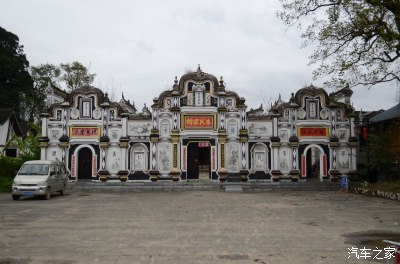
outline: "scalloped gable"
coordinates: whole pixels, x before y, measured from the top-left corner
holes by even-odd
[[[314,97],[319,95],[322,96],[325,101],[326,106],[329,106],[330,104],[330,98],[327,93],[323,88],[318,88],[312,85],[310,85],[310,86],[302,88],[296,92],[295,97],[296,103],[300,106],[304,105],[302,99],[306,96],[312,96]]]
[[[217,96],[219,92],[224,92],[227,97],[234,97],[237,103],[237,106],[245,107],[245,99],[240,97],[236,92],[228,90],[226,92],[224,86],[222,76],[220,82],[214,75],[203,72],[199,65],[197,71],[189,73],[183,75],[178,81],[176,77],[175,82],[171,90],[166,90],[161,92],[159,96],[154,98],[152,107],[157,107],[162,108],[163,104],[165,98],[174,96],[179,95],[174,93],[178,92],[180,97],[181,96],[185,95],[186,91],[187,84],[191,81],[196,82],[204,82],[209,81],[212,85],[211,89],[213,90],[213,94]]]
[[[74,105],[75,96],[80,95],[88,95],[93,94],[97,95],[98,101],[100,105],[105,100],[105,96],[102,90],[93,86],[84,86],[84,87],[77,89],[74,90],[70,93],[69,98],[69,103],[72,105]]]
[[[200,82],[209,81],[213,84],[213,88],[215,89],[219,87],[219,83],[217,78],[213,75],[206,73],[201,70],[200,66],[199,64],[197,71],[190,73],[188,73],[182,76],[179,81],[179,93],[182,95],[185,91],[185,85],[190,81]],[[214,91],[215,93],[219,91]]]
[[[301,108],[305,107],[304,98],[308,96],[314,97],[319,96],[321,97],[321,103],[324,103],[324,106],[331,108],[340,108],[344,110],[346,115],[353,114],[354,110],[351,106],[341,102],[336,101],[334,97],[329,95],[328,94],[325,89],[316,87],[312,85],[304,87],[298,90],[294,96],[292,93],[292,98],[287,102],[282,103],[278,106],[275,105],[277,111],[281,116],[285,108]]]

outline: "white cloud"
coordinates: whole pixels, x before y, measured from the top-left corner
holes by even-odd
[[[175,76],[181,77],[188,69],[195,70],[199,62],[204,71],[213,74],[218,78],[222,75],[229,89],[237,92],[247,99],[247,105],[251,108],[276,100],[280,92],[284,100],[288,100],[291,93],[312,82],[312,67],[307,66],[312,47],[307,49],[301,49],[300,33],[294,28],[289,30],[276,18],[275,13],[280,7],[279,1],[250,0],[245,2],[239,0],[201,1],[123,0],[113,1],[101,0],[71,1],[61,0],[57,1],[45,0],[28,1],[18,0],[3,0],[0,12],[0,25],[19,36],[31,65],[46,63],[60,64],[77,60],[90,67],[91,71],[97,74],[94,84],[104,89],[114,89],[119,98],[124,91],[125,98],[135,101],[137,108],[141,108],[144,103],[151,104],[154,97],[158,96],[161,91],[172,85]],[[392,85],[385,85],[368,92],[363,88],[356,88],[353,98],[355,108],[372,109],[389,108],[395,104],[396,88]],[[323,82],[313,82],[317,85]]]

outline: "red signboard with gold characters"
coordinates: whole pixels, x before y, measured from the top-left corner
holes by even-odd
[[[98,127],[70,127],[70,137],[89,138],[99,138],[100,136],[100,128]]]
[[[214,129],[215,127],[215,120],[214,115],[183,115],[181,121],[181,128],[186,129]]]
[[[327,127],[301,127],[299,128],[298,129],[298,136],[301,137],[321,137],[328,138],[329,136],[329,131]]]

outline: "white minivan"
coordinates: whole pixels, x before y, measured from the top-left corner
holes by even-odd
[[[52,193],[59,192],[61,196],[67,191],[68,175],[64,163],[55,161],[40,160],[26,161],[20,169],[14,179],[12,187],[12,198],[17,201],[22,196],[41,196],[47,200],[50,199]]]

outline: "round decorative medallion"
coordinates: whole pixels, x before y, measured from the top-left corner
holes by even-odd
[[[298,118],[300,119],[304,119],[306,116],[306,112],[303,110],[299,110],[297,113]]]
[[[93,112],[93,118],[96,119],[100,119],[101,115],[101,111],[99,109],[95,109]]]
[[[71,119],[77,119],[79,116],[79,110],[77,109],[72,109],[71,112]]]
[[[329,113],[327,109],[323,109],[322,111],[321,109],[320,115],[321,119],[327,119],[329,115]]]

